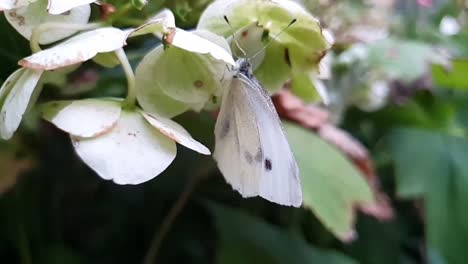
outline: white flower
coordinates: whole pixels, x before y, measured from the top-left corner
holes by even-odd
[[[104,179],[111,180],[118,184],[139,184],[154,178],[167,168],[176,156],[176,142],[202,154],[209,155],[210,151],[204,146],[193,139],[183,127],[171,120],[154,114],[148,114],[137,108],[131,109],[122,109],[121,101],[109,99],[105,100],[87,99],[88,100],[50,102],[42,106],[43,117],[61,129],[70,134],[75,150],[82,160]]]
[[[22,36],[30,41],[34,31],[43,24],[49,24],[51,23],[65,25],[83,25],[87,24],[91,13],[91,9],[89,5],[70,5],[74,1],[55,0],[48,3],[44,0],[32,1],[14,1],[0,0],[0,8],[1,10],[5,9],[4,13],[7,20]],[[41,44],[49,44],[65,38],[75,34],[78,30],[71,28],[68,29],[56,27],[57,28],[47,28],[47,34],[41,34],[41,35],[38,41]],[[70,3],[65,11],[69,11],[59,15],[57,13],[52,14],[46,11],[49,4],[49,10],[55,10],[58,5],[62,9],[64,8],[58,3]],[[84,1],[75,1],[79,3]],[[11,3],[15,4],[12,7]]]
[[[32,104],[40,91],[43,84],[39,81],[44,70],[51,70],[60,68],[79,63],[90,59],[99,53],[118,50],[124,46],[128,33],[119,29],[109,27],[97,29],[79,34],[62,43],[45,50],[36,53],[20,61],[19,64],[24,67],[16,71],[8,78],[0,89],[0,137],[4,139],[9,139],[17,129],[28,106]]]
[[[131,34],[136,35],[144,33],[153,33],[162,39],[163,45],[158,46],[146,55],[137,68],[136,73],[136,81],[138,101],[145,111],[162,115],[168,117],[172,117],[191,109],[198,111],[216,101],[229,78],[228,67],[235,65],[230,49],[225,39],[210,32],[202,30],[188,32],[175,27],[173,14],[169,11],[165,10],[157,16]]]

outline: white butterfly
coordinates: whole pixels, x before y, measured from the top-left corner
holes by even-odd
[[[248,59],[243,58],[238,60],[233,79],[228,89],[224,92],[220,111],[215,128],[216,144],[214,156],[220,170],[229,184],[244,197],[260,196],[270,201],[284,205],[299,207],[302,202],[302,193],[298,168],[294,157],[281,126],[279,117],[269,96],[252,73],[252,67]]]

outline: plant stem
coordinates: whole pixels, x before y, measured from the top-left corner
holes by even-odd
[[[33,53],[35,53],[42,50],[41,49],[39,43],[40,36],[47,31],[55,29],[63,29],[74,30],[78,31],[95,29],[100,27],[104,25],[101,23],[78,24],[70,24],[54,22],[47,22],[49,23],[45,23],[41,24],[34,29],[31,36],[30,41],[30,47]]]
[[[123,106],[126,107],[134,107],[136,103],[136,96],[135,77],[134,73],[127,57],[122,47],[114,52],[117,56],[121,64],[125,74],[127,81],[128,85],[127,90],[127,96],[124,102]]]
[[[163,241],[171,229],[174,222],[177,217],[181,212],[189,200],[190,197],[194,191],[198,183],[209,175],[209,173],[213,168],[212,166],[208,166],[202,172],[189,179],[181,195],[174,205],[170,210],[168,214],[161,224],[160,228],[156,231],[154,235],[149,248],[144,258],[143,264],[154,264],[157,257]]]

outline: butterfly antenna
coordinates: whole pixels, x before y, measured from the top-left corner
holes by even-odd
[[[267,48],[275,39],[290,27],[297,21],[297,19],[293,19],[286,27],[277,34],[271,39],[269,41],[265,46],[258,51],[252,56],[251,55],[250,59],[256,58],[255,57]]]
[[[241,47],[237,41],[237,40],[236,36],[235,31],[229,21],[226,15],[224,15],[224,19],[227,23],[232,31],[233,39],[235,43],[235,44],[239,50],[243,53],[244,57],[247,57],[247,54],[246,53]]]

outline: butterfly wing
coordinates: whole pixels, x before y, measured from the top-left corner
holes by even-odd
[[[260,196],[270,201],[284,205],[300,206],[302,202],[302,195],[298,167],[283,131],[279,118],[269,96],[254,78],[250,79],[241,73],[232,82],[230,87],[224,96],[215,129],[216,143],[214,154],[218,166],[228,183],[245,197]]]

